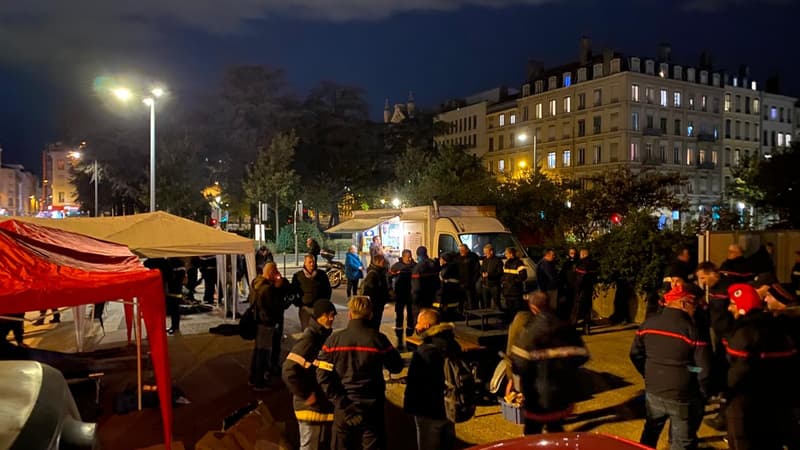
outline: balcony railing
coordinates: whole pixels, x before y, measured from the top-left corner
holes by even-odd
[[[660,128],[657,128],[647,127],[642,129],[642,134],[645,136],[661,136],[664,134]]]
[[[711,170],[715,169],[716,168],[716,164],[712,162],[703,162],[697,164],[698,169]]]
[[[697,134],[697,140],[701,142],[714,142],[717,140],[714,134],[712,133],[704,133],[702,132]]]

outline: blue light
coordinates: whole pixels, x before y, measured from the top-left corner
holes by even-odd
[[[567,87],[571,85],[571,76],[570,74],[566,74],[564,78],[564,87]]]
[[[672,220],[680,220],[680,211],[676,210],[673,210],[672,213]]]
[[[665,228],[667,219],[663,214],[659,217],[657,226],[658,230],[662,230]]]
[[[691,137],[693,134],[693,125],[690,124],[687,128],[687,136]]]

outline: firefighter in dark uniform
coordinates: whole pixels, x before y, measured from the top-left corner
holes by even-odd
[[[558,318],[555,311],[550,308],[549,298],[541,290],[527,295],[531,316],[515,339],[510,351],[513,373],[520,377],[520,386],[524,399],[524,434],[540,434],[545,427],[549,433],[563,431],[564,419],[572,413],[577,397],[575,388],[577,369],[588,360],[589,354],[580,336],[569,323]]]
[[[737,244],[732,244],[728,246],[727,254],[728,258],[720,265],[720,272],[727,277],[733,283],[745,283],[751,281],[756,275],[749,261],[744,256],[742,247]]]
[[[630,353],[631,361],[645,380],[646,403],[645,423],[640,442],[650,447],[656,447],[664,426],[669,418],[672,449],[692,449],[697,447],[697,434],[703,415],[707,395],[711,361],[709,343],[702,336],[693,321],[697,293],[683,289],[684,285],[678,285],[665,295],[665,306],[662,312],[646,320],[637,332]]]
[[[406,323],[405,334],[406,338],[413,334],[415,326],[415,317],[413,316],[411,290],[412,278],[412,272],[415,266],[410,249],[403,249],[401,259],[391,266],[389,273],[395,295],[395,332],[397,339],[397,349],[402,350],[405,348],[403,327],[404,323],[404,314]]]
[[[386,386],[383,375],[384,367],[391,373],[400,373],[404,366],[400,353],[393,347],[387,337],[371,326],[372,305],[368,296],[354,296],[348,302],[350,320],[346,328],[331,335],[323,346],[318,359],[317,378],[324,392],[334,405],[334,450],[368,449],[372,450],[387,449],[384,417],[385,393]]]
[[[575,326],[579,320],[583,320],[584,335],[589,335],[592,316],[592,302],[594,294],[594,288],[597,281],[599,270],[599,265],[590,255],[588,249],[580,249],[580,258],[575,267],[576,277],[575,299],[571,316],[571,321]]]
[[[733,331],[725,344],[730,363],[728,378],[729,406],[727,412],[729,447],[734,450],[781,450],[785,444],[790,450],[800,448],[800,427],[798,415],[800,408],[800,388],[797,381],[800,377],[800,362],[798,358],[798,347],[791,334],[774,315],[764,310],[764,303],[752,286],[742,283],[729,286],[730,310],[736,319]]]
[[[439,289],[440,284],[439,275],[440,268],[437,261],[428,257],[427,247],[421,246],[416,249],[417,263],[412,271],[411,280],[413,304],[413,314],[415,318],[422,309],[431,308],[435,300],[436,294]]]
[[[503,275],[501,281],[502,293],[505,303],[507,320],[509,324],[518,311],[525,310],[527,306],[523,300],[524,286],[527,276],[527,272],[524,264],[518,256],[517,248],[510,247],[505,250],[506,259],[503,269]]]
[[[442,320],[448,322],[456,320],[454,316],[460,309],[466,296],[461,287],[459,276],[459,268],[455,261],[455,255],[448,253],[443,253],[440,257],[440,264],[441,268],[439,278],[440,276],[441,287],[437,295],[437,299],[433,304],[433,309],[439,313]]]
[[[711,378],[709,388],[709,396],[719,396],[720,405],[717,416],[706,419],[705,423],[715,429],[724,431],[727,423],[725,414],[727,405],[725,392],[727,384],[728,363],[725,349],[722,343],[732,330],[734,319],[728,308],[730,302],[728,298],[728,288],[731,283],[728,277],[722,275],[714,263],[707,261],[698,265],[696,274],[699,285],[703,288],[706,301],[710,326],[710,340],[712,347],[712,357]]]
[[[336,312],[335,306],[329,300],[320,300],[314,304],[311,322],[291,350],[283,364],[282,375],[287,388],[292,392],[295,414],[299,425],[301,450],[330,450],[332,439],[333,406],[321,389],[316,378],[316,359],[326,339],[330,336]]]

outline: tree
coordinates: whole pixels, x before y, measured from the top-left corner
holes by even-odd
[[[260,202],[274,202],[276,240],[279,227],[279,204],[288,204],[298,186],[298,176],[291,167],[294,160],[295,149],[299,140],[293,131],[275,135],[268,147],[261,147],[255,162],[247,167],[242,187],[247,199],[250,204],[256,204]]]
[[[680,185],[680,175],[647,170],[635,173],[628,168],[623,167],[604,172],[600,175],[587,179],[583,188],[575,183],[568,184],[570,207],[563,217],[565,226],[578,242],[586,242],[610,227],[612,215],[617,215],[623,223],[630,214],[639,212],[654,215],[659,209],[680,210],[685,209],[685,202],[677,197],[674,188]]]
[[[425,150],[407,149],[395,165],[395,181],[386,188],[387,192],[395,193],[406,203],[414,205],[431,204],[434,199],[441,204],[469,205],[494,204],[498,181],[494,175],[488,171],[476,156],[468,154],[456,148],[446,146],[440,149]]]
[[[497,210],[498,218],[513,232],[525,241],[535,241],[540,243],[555,238],[565,208],[566,196],[563,184],[560,179],[541,172],[538,167],[533,171],[528,171],[522,176],[517,178],[509,177],[497,186]]]
[[[778,224],[795,228],[800,227],[800,179],[797,174],[797,169],[800,165],[800,143],[794,141],[791,147],[782,152],[772,154],[770,158],[754,163],[748,162],[745,169],[735,173],[734,188],[732,195],[739,195],[744,202],[752,204],[765,212],[776,214]]]

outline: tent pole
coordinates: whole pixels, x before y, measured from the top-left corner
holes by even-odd
[[[141,349],[142,341],[142,334],[138,298],[134,298],[135,333],[136,335],[137,361],[137,390],[138,410],[142,411],[142,347]]]

